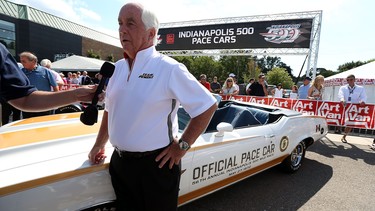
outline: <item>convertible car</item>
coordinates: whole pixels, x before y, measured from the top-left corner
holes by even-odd
[[[80,113],[69,113],[26,119],[11,123],[0,128],[0,210],[113,210],[115,196],[112,188],[108,171],[108,164],[113,148],[109,143],[106,147],[107,158],[102,164],[92,165],[88,162],[87,155],[93,144],[100,126],[100,122],[93,126],[87,126],[82,124],[79,119]],[[326,135],[327,131],[327,125],[325,117],[304,115],[294,111],[275,107],[236,101],[221,101],[205,132],[200,136],[182,160],[181,181],[180,185],[179,202],[180,206],[244,179],[274,166],[279,165],[288,172],[294,172],[300,169],[307,149],[312,144]],[[182,107],[178,112],[180,133],[183,131],[190,118]]]

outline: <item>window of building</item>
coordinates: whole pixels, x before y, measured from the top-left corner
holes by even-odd
[[[10,22],[5,22],[7,21],[0,20],[0,42],[6,46],[10,53],[14,56],[15,56],[16,52],[16,48],[15,39],[16,35],[15,34],[15,24]]]

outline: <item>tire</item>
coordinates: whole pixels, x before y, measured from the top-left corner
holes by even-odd
[[[66,106],[62,107],[61,107],[55,110],[55,114],[70,113],[77,112],[81,112],[82,110],[82,106],[79,104],[73,104],[69,105]]]
[[[291,153],[282,163],[283,170],[284,170],[289,173],[293,173],[299,170],[302,165],[305,155],[306,150],[306,146],[304,141],[301,141]]]

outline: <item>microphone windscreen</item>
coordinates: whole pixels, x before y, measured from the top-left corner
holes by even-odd
[[[109,78],[113,75],[115,67],[112,63],[106,61],[106,63],[105,61],[101,67],[100,72],[100,73],[103,77],[108,78]]]

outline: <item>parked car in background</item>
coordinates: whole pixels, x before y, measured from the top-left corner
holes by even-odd
[[[269,85],[267,86],[268,96],[272,97],[272,89],[273,91],[276,87],[276,85]]]
[[[107,159],[100,165],[91,165],[87,158],[89,152],[95,140],[101,122],[91,126],[84,125],[79,121],[80,112],[76,113],[62,114],[25,119],[0,127],[0,206],[2,211],[53,210],[109,210],[115,207],[115,195],[112,188],[108,169],[110,156],[114,148],[108,143],[106,147]],[[306,151],[315,142],[327,134],[327,123],[325,117],[305,115],[295,111],[271,106],[233,101],[220,101],[217,110],[213,116],[205,132],[201,135],[182,159],[181,181],[180,185],[179,202],[180,206],[272,167],[279,165],[286,171],[292,173],[300,169],[303,163]],[[191,118],[181,106],[178,112],[179,129],[181,133]]]
[[[285,91],[283,95],[283,98],[289,98],[290,96],[290,94],[292,90],[290,89],[284,89]]]

